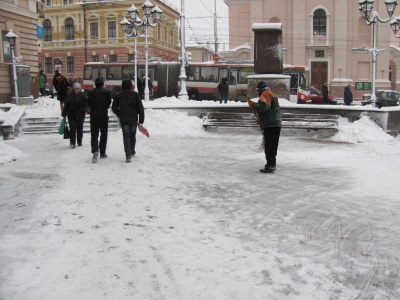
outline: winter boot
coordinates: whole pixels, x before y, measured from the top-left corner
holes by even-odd
[[[94,152],[93,155],[92,159],[92,163],[96,163],[97,162],[98,156],[99,155],[98,152]]]
[[[265,173],[271,173],[275,172],[276,168],[276,165],[267,165],[269,164],[265,165],[264,169],[260,169],[260,172]]]

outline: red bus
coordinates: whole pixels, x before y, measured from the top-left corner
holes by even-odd
[[[231,62],[191,62],[185,69],[187,78],[186,85],[189,99],[194,100],[218,100],[217,85],[221,82],[222,78],[226,78],[229,85],[229,92],[228,99],[236,101],[246,101],[247,97],[247,76],[255,74],[254,69],[254,65],[252,61],[236,62]],[[91,62],[85,64],[84,71],[83,88],[90,91],[94,86],[94,81],[101,73],[105,81],[105,87],[112,90],[114,94],[122,89],[120,88],[122,79],[129,78],[133,81],[135,72],[134,62]],[[148,71],[149,77],[153,84],[153,90],[150,96],[153,98],[176,96],[177,98],[180,88],[180,66],[179,62],[165,62],[153,61],[148,63]],[[309,72],[307,68],[303,66],[284,65],[283,73],[291,76],[290,89],[291,101],[300,103],[309,99]],[[145,63],[142,61],[137,64],[138,75],[141,77],[145,74]]]
[[[283,74],[291,76],[290,85],[290,102],[296,102],[300,104],[306,104],[310,99],[310,82],[309,84],[310,73],[308,68],[304,66],[300,65],[295,65],[283,64]]]
[[[93,62],[85,63],[84,68],[83,89],[89,90],[95,87],[94,80],[101,74],[104,79],[104,87],[111,90],[114,94],[121,90],[121,83],[123,79],[130,78],[134,82],[135,67],[134,62],[128,61],[130,62]],[[180,73],[180,66],[178,62],[166,62],[150,61],[148,64],[148,75],[153,85],[153,89],[149,97],[158,98],[165,96],[177,96],[179,91],[177,83]],[[137,65],[138,78],[143,78],[145,73],[145,63],[141,60]]]

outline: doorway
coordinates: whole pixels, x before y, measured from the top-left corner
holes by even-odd
[[[315,61],[317,62],[311,62],[311,86],[319,90],[321,89],[323,83],[327,83],[328,79],[328,62],[319,62]]]

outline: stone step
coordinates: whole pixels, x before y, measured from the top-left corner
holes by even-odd
[[[24,134],[53,134],[58,133],[58,131],[62,117],[21,117],[21,123],[20,132]],[[119,128],[119,123],[118,118],[113,114],[109,114],[109,131],[117,131]],[[90,132],[90,117],[86,117],[85,119],[83,131],[86,132]]]

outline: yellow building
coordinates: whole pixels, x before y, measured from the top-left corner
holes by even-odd
[[[47,77],[47,81],[51,83],[55,68],[60,69],[61,74],[67,75],[74,74],[75,79],[83,78],[83,67],[85,62],[120,61],[134,60],[134,38],[126,38],[119,23],[125,18],[130,19],[127,10],[133,3],[139,11],[139,16],[143,21],[143,2],[121,1],[97,1],[65,0],[45,0],[45,18],[39,21],[44,29],[44,37],[39,56],[39,68],[43,69]],[[150,1],[164,11],[159,22],[155,27],[148,27],[148,48],[149,58],[156,57],[164,61],[179,61],[179,30],[178,26],[179,14],[177,10],[158,0]],[[145,38],[137,38],[137,60],[145,60]],[[141,28],[139,33],[143,33]]]

